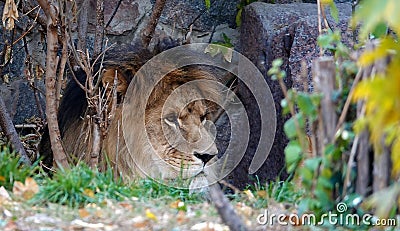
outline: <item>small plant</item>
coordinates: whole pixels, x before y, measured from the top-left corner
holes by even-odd
[[[102,202],[105,199],[110,199],[121,200],[130,196],[129,187],[123,184],[121,180],[114,180],[113,175],[111,170],[101,173],[95,170],[94,171],[84,164],[77,165],[70,170],[66,170],[60,169],[54,174],[52,178],[47,178],[43,180],[39,193],[35,195],[31,202],[36,203],[43,203],[47,202],[63,204],[73,207],[78,207],[88,203]]]
[[[32,166],[25,166],[20,162],[20,158],[14,153],[11,153],[9,148],[5,147],[2,147],[0,153],[0,186],[4,186],[7,190],[11,190],[15,181],[24,182],[26,178],[34,175],[35,171],[37,171],[37,163]]]
[[[237,27],[240,27],[242,22],[241,20],[242,14],[244,7],[252,3],[252,2],[256,2],[258,0],[244,0],[240,1],[240,2],[237,7],[238,11],[236,17],[236,23]]]

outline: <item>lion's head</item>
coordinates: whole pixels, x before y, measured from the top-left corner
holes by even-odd
[[[190,66],[167,73],[158,83],[154,84],[153,80],[147,77],[139,75],[132,80],[124,104],[123,111],[119,108],[117,115],[111,126],[110,132],[105,142],[107,154],[115,165],[117,170],[125,177],[148,176],[158,179],[176,179],[180,177],[184,179],[194,177],[206,170],[207,174],[216,175],[206,166],[215,161],[218,152],[215,142],[215,136],[210,121],[213,112],[217,111],[217,105],[213,102],[206,100],[211,94],[218,98],[218,93],[215,86],[216,78],[211,73],[195,66]],[[146,97],[146,90],[151,90],[150,96]]]

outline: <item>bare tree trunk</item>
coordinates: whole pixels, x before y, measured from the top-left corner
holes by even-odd
[[[318,124],[317,147],[318,156],[324,154],[324,149],[327,144],[334,142],[335,130],[336,129],[337,117],[335,110],[335,106],[332,101],[332,97],[334,92],[335,86],[335,66],[334,61],[332,57],[322,57],[314,61],[313,68],[313,72],[316,90],[317,91],[323,94],[323,98],[321,100],[320,108],[321,112]]]
[[[22,143],[21,142],[18,135],[12,122],[12,120],[8,113],[4,102],[0,94],[0,125],[2,130],[5,134],[12,147],[12,149],[20,154],[20,158],[23,163],[27,165],[31,165],[31,162],[29,158],[26,153]]]
[[[382,148],[381,153],[377,152],[374,153],[373,174],[373,193],[378,192],[385,188],[389,186],[390,181],[391,167],[391,156],[390,147],[388,147],[385,143],[385,137],[381,137],[381,142]]]
[[[229,226],[230,230],[235,231],[243,231],[248,230],[246,226],[243,223],[241,218],[236,214],[234,209],[227,198],[226,198],[219,185],[217,183],[210,186],[209,185],[210,191],[210,195],[213,203],[222,219],[225,224]]]
[[[371,193],[370,184],[371,186],[372,172],[371,174],[372,159],[370,154],[371,150],[371,147],[369,141],[369,134],[368,130],[365,130],[359,134],[359,142],[357,150],[357,170],[356,189],[356,193],[357,193],[363,196],[367,196]]]
[[[153,9],[151,16],[147,25],[143,31],[142,34],[142,40],[144,47],[146,47],[147,48],[152,38],[159,19],[166,2],[166,0],[156,0]]]
[[[96,58],[102,51],[103,44],[104,30],[104,0],[97,0],[96,3],[96,27],[94,43],[94,48],[93,57]]]
[[[54,1],[38,0],[39,4],[46,14],[47,20],[47,44],[46,67],[45,83],[46,85],[46,114],[52,150],[54,156],[54,160],[59,167],[65,168],[69,168],[68,160],[63,148],[61,141],[57,117],[57,101],[56,82],[57,68],[59,59],[57,56],[59,46],[58,41],[58,29],[57,24],[59,11],[60,7]]]

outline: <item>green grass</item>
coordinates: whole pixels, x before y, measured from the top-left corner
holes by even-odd
[[[53,203],[65,205],[74,208],[82,207],[89,203],[101,204],[106,200],[121,201],[134,198],[144,202],[157,200],[161,203],[169,203],[178,200],[183,201],[187,204],[203,203],[206,199],[202,193],[189,193],[189,189],[171,187],[152,179],[144,179],[136,180],[127,184],[123,182],[121,178],[115,179],[111,168],[105,172],[90,169],[86,164],[80,164],[68,170],[58,169],[50,178],[41,172],[36,164],[32,167],[24,166],[20,163],[18,158],[5,147],[0,153],[0,186],[4,186],[7,190],[11,191],[15,181],[19,181],[24,182],[27,177],[33,177],[38,182],[40,190],[28,203],[38,205],[45,205],[49,203]],[[268,205],[268,201],[272,199],[278,202],[296,203],[302,194],[291,182],[284,181],[272,183],[265,185],[258,184],[247,188],[252,191],[255,196],[256,200],[249,202],[254,208],[264,208]],[[230,199],[242,201],[246,199],[243,194],[230,195]],[[265,191],[264,196],[259,195],[256,191]]]
[[[1,147],[0,156],[0,186],[4,186],[8,190],[12,190],[13,185],[15,181],[24,182],[27,177],[34,176],[36,171],[38,170],[36,163],[31,166],[24,166],[21,161],[20,163],[20,159],[15,153],[11,153],[9,148],[5,147]]]
[[[98,203],[108,199],[121,200],[129,196],[129,188],[123,184],[121,180],[114,181],[112,172],[108,171],[104,173],[100,173],[92,170],[87,166],[82,164],[72,168],[69,170],[58,169],[51,178],[45,178],[41,183],[40,190],[31,201],[34,203],[47,203],[45,202],[57,203],[74,207],[78,207],[88,203]]]
[[[189,191],[185,189],[178,189],[161,184],[151,179],[144,179],[126,184],[120,179],[115,180],[111,170],[102,173],[91,169],[86,165],[82,164],[73,167],[69,170],[59,170],[50,178],[44,178],[41,184],[40,190],[31,201],[33,204],[50,203],[56,203],[70,206],[71,207],[80,207],[90,203],[100,203],[107,199],[119,201],[125,200],[133,197],[141,200],[158,199],[162,199],[167,201],[180,200],[190,203],[200,202],[200,197],[195,194],[189,195]]]
[[[254,200],[249,200],[247,195],[243,194],[235,194],[228,196],[232,199],[236,201],[244,201],[248,205],[254,208],[267,208],[270,201],[273,201],[279,203],[285,203],[293,205],[298,204],[304,195],[304,190],[298,189],[294,183],[287,180],[285,181],[270,182],[266,184],[262,184],[259,182],[254,185],[250,185],[245,189],[250,191],[254,196]]]

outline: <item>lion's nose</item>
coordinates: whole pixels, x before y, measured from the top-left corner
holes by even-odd
[[[202,154],[197,152],[194,152],[194,156],[199,159],[203,161],[204,165],[205,164],[212,159],[215,155],[205,154],[206,153]]]

